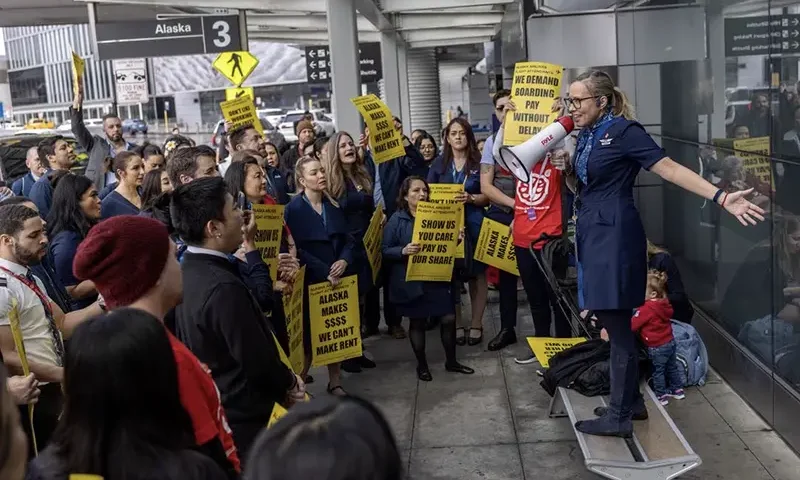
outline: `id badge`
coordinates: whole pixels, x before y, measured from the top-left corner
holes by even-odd
[[[535,209],[536,208],[531,207],[526,210],[527,216],[529,221],[533,221],[536,220],[537,216]]]

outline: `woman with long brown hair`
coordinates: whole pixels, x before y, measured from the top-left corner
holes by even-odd
[[[375,209],[373,198],[373,183],[352,136],[346,132],[337,132],[327,143],[324,150],[319,157],[326,174],[328,193],[337,200],[343,212],[351,234],[355,241],[355,255],[359,257],[358,284],[359,288],[362,318],[380,315],[378,294],[379,290],[374,286],[371,268],[366,256],[363,239]],[[342,368],[349,373],[358,373],[363,368],[375,368],[375,362],[363,356],[343,362]]]
[[[445,128],[445,142],[442,155],[433,161],[427,177],[428,183],[461,184],[465,190],[453,199],[464,204],[464,212],[466,240],[469,245],[476,245],[484,215],[484,208],[488,203],[488,198],[481,193],[480,180],[480,163],[481,157],[473,131],[468,121],[461,117],[456,117]],[[458,345],[479,345],[482,340],[482,320],[487,301],[488,289],[485,273],[485,265],[466,257],[464,268],[456,273],[454,295],[456,305],[460,304],[460,289],[463,280],[468,280],[470,297],[472,302],[472,313],[468,340],[465,326],[458,326],[456,337]],[[456,309],[456,318],[461,316],[460,307]],[[465,256],[471,257],[471,252],[467,252]]]

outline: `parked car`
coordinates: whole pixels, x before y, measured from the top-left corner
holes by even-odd
[[[288,142],[292,143],[297,142],[297,136],[295,130],[295,124],[304,118],[306,111],[302,110],[293,110],[288,112],[283,119],[279,127],[280,131]],[[323,136],[331,136],[337,131],[333,120],[328,116],[324,110],[316,109],[309,112],[313,117],[313,122],[315,126],[315,130],[318,137]]]
[[[5,183],[10,186],[16,179],[23,176],[28,172],[25,162],[27,152],[30,147],[37,146],[43,139],[55,133],[32,133],[22,131],[15,135],[0,137],[0,176]],[[72,134],[65,134],[64,137],[72,146],[76,155],[76,163],[73,167],[72,171],[77,174],[83,174],[88,160],[88,154],[77,143]]]
[[[135,135],[139,133],[146,134],[148,133],[148,125],[144,120],[140,119],[125,119],[122,123],[122,129],[124,133]]]
[[[67,120],[64,122],[56,128],[57,133],[58,132],[71,132],[71,120]]]
[[[258,116],[266,118],[272,125],[278,125],[281,123],[286,111],[280,108],[268,108],[264,109],[259,109],[257,112]]]
[[[284,136],[275,126],[264,117],[260,117],[260,119],[266,139],[277,147],[280,153],[283,153],[289,146]],[[212,136],[209,143],[214,148],[218,148],[220,139],[224,128],[224,120],[219,120],[212,133]]]
[[[47,119],[39,118],[35,118],[30,120],[29,120],[25,127],[27,129],[54,129],[55,125],[53,121]]]

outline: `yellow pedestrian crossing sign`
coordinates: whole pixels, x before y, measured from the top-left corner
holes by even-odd
[[[259,60],[248,51],[237,51],[233,52],[226,52],[219,54],[213,63],[213,67],[238,87],[247,79],[259,63]]]
[[[225,92],[226,92],[226,100],[233,100],[237,98],[248,96],[254,100],[254,91],[253,87],[234,87],[232,88],[227,88]]]

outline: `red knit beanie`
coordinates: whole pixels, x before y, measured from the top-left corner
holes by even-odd
[[[166,227],[159,221],[144,217],[127,215],[110,218],[93,227],[79,246],[73,262],[74,275],[80,280],[90,280],[94,282],[105,303],[108,308],[115,308],[129,305],[143,296],[157,283],[164,269],[169,253],[169,236]]]

